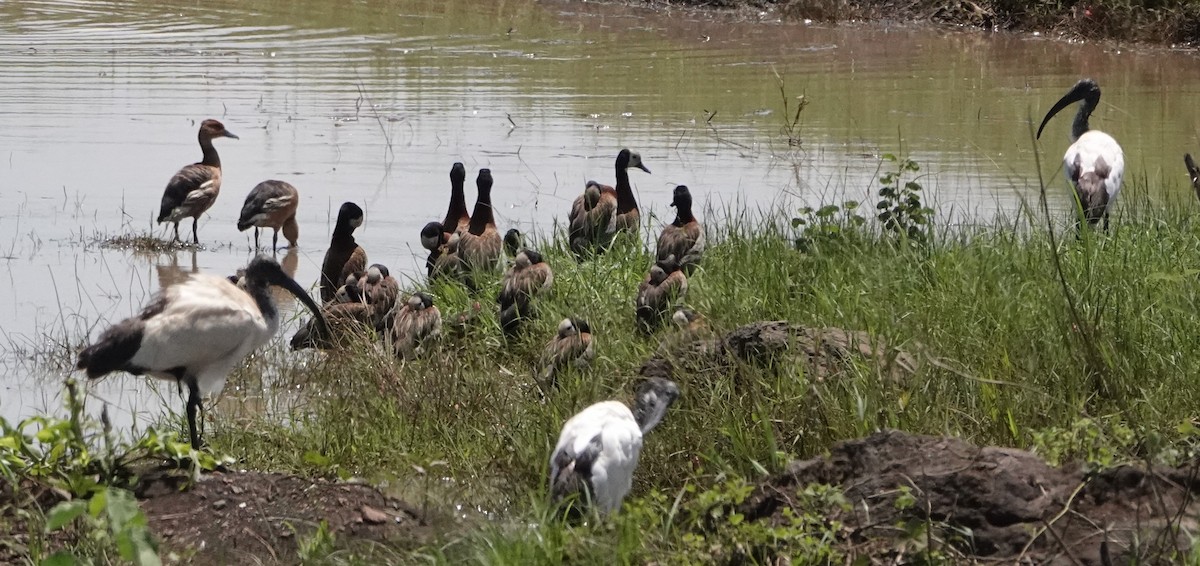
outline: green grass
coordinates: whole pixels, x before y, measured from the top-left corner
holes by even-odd
[[[736,376],[704,371],[680,376],[682,396],[664,423],[647,438],[630,503],[617,519],[571,529],[548,520],[545,491],[548,456],[564,420],[591,402],[627,396],[642,361],[653,353],[663,335],[644,337],[635,330],[633,296],[651,258],[631,239],[596,260],[577,264],[558,241],[540,247],[557,274],[553,294],[540,301],[540,316],[523,338],[505,343],[493,314],[498,273],[475,298],[451,284],[432,287],[444,316],[464,310],[477,299],[485,315],[462,338],[448,338],[425,359],[401,363],[374,346],[339,354],[263,359],[233,377],[233,385],[251,380],[268,366],[284,383],[301,387],[307,401],[294,412],[294,422],[233,423],[216,415],[209,426],[214,450],[239,457],[244,467],[389,480],[393,491],[428,510],[446,535],[416,554],[432,561],[490,563],[641,562],[661,556],[705,556],[694,520],[706,512],[699,502],[800,458],[818,456],[834,442],[887,428],[962,436],[975,442],[1038,449],[1054,460],[1089,459],[1108,465],[1148,456],[1139,440],[1151,435],[1162,448],[1184,446],[1180,425],[1194,417],[1200,401],[1195,333],[1200,286],[1192,258],[1200,257],[1200,230],[1192,207],[1152,205],[1130,197],[1111,234],[1089,233],[1077,240],[1069,229],[1052,244],[1042,219],[1023,224],[1000,219],[984,226],[946,232],[935,228],[928,243],[897,242],[871,219],[857,228],[840,212],[814,220],[828,229],[802,253],[792,244],[799,234],[782,211],[758,216],[743,212],[709,228],[709,247],[702,269],[691,278],[687,302],[720,330],[763,319],[865,331],[920,356],[919,370],[904,380],[888,380],[866,360],[818,382],[799,365],[738,369]],[[588,371],[572,371],[544,402],[533,382],[533,365],[560,318],[575,314],[588,318],[595,332],[599,356]],[[833,547],[793,538],[812,518],[799,517],[797,532],[738,531],[717,542],[772,540],[802,556],[825,557]],[[451,511],[456,502],[481,513]],[[468,514],[466,525],[450,518]]]

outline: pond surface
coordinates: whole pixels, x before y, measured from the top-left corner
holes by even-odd
[[[875,183],[881,153],[903,153],[917,160],[939,213],[964,221],[1017,212],[1038,182],[1029,126],[1082,75],[1097,78],[1105,93],[1092,125],[1114,134],[1126,150],[1128,193],[1176,194],[1184,188],[1182,153],[1200,151],[1200,60],[1195,55],[1072,44],[1031,36],[963,34],[901,28],[828,27],[734,20],[682,11],[666,13],[594,3],[520,0],[486,3],[464,0],[190,2],[186,1],[28,1],[0,3],[0,257],[0,343],[0,416],[11,420],[60,407],[60,388],[76,344],[141,307],[151,292],[189,272],[231,273],[252,258],[252,235],[234,227],[245,194],[262,179],[284,179],[300,189],[300,248],[282,257],[303,285],[314,284],[338,206],[348,199],[363,205],[368,217],[356,235],[372,259],[413,278],[424,257],[416,236],[424,223],[444,215],[450,164],[492,168],[499,225],[547,236],[589,178],[612,183],[613,158],[622,146],[639,150],[653,174],[631,173],[642,210],[656,212],[651,231],[661,226],[674,184],[688,184],[699,202],[715,209],[787,207],[865,197]],[[199,160],[196,132],[200,119],[218,118],[241,139],[217,139],[224,167],[223,195],[200,223],[201,250],[149,254],[106,248],[95,242],[123,234],[171,234],[153,222],[165,182],[180,166]],[[153,392],[142,379],[113,376],[89,388],[96,396],[121,408],[121,422],[158,420],[162,404],[180,410],[172,386]],[[1059,208],[1069,202],[1057,164],[1068,143],[1069,112],[1054,120],[1041,144]],[[809,104],[791,125],[799,95]]]

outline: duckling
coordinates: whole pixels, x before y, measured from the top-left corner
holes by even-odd
[[[636,314],[640,329],[648,333],[656,330],[674,302],[682,299],[686,294],[688,285],[686,275],[680,268],[677,259],[672,255],[655,263],[640,286],[636,301]]]
[[[433,296],[424,292],[418,292],[411,296],[403,306],[397,303],[391,330],[392,348],[397,357],[403,359],[412,359],[419,353],[423,345],[440,335],[442,323],[440,312],[433,302]]]
[[[197,224],[198,218],[213,205],[219,194],[221,183],[221,165],[218,153],[213,145],[212,140],[217,137],[239,138],[226,129],[222,123],[213,119],[207,119],[202,122],[199,129],[198,138],[202,151],[202,161],[181,168],[170,180],[163,193],[157,223],[172,222],[174,226],[174,241],[180,242],[178,224],[184,218],[191,217],[193,221],[193,243],[198,244]]]
[[[297,188],[288,183],[276,180],[267,180],[256,185],[248,195],[242,208],[237,226],[239,231],[244,231],[251,227],[255,227],[255,248],[260,249],[259,240],[260,228],[267,227],[273,228],[273,250],[278,248],[278,237],[281,229],[290,247],[296,247],[298,240],[298,227],[296,216],[299,200]]]
[[[557,335],[546,345],[541,358],[541,382],[547,390],[557,389],[557,374],[570,363],[579,367],[586,367],[595,356],[594,341],[588,321],[576,318],[564,318],[558,326]]]
[[[371,305],[375,310],[377,317],[375,324],[376,330],[384,330],[391,320],[385,315],[393,310],[398,299],[400,291],[398,283],[395,278],[391,276],[387,267],[381,264],[373,264],[367,271],[363,279],[357,284],[362,287],[365,302]]]
[[[690,274],[702,256],[705,246],[705,235],[703,226],[694,216],[692,210],[692,197],[687,186],[679,185],[674,188],[672,206],[676,208],[676,217],[674,221],[663,228],[657,242],[657,259],[661,260],[673,255],[678,258],[681,266],[685,273]]]
[[[346,276],[366,269],[367,256],[365,250],[356,243],[353,233],[356,228],[362,225],[364,216],[363,210],[357,205],[351,202],[347,202],[341,205],[329,248],[323,261],[320,282],[321,302],[328,302],[334,298],[338,287],[345,280]]]
[[[498,264],[502,251],[502,239],[496,228],[491,197],[493,179],[489,168],[480,169],[477,179],[478,196],[474,211],[470,219],[467,230],[457,233],[460,237],[457,248],[457,254],[462,267],[468,272],[492,269]]]
[[[336,302],[327,304],[320,309],[326,323],[323,327],[316,318],[307,320],[291,338],[290,345],[293,350],[312,348],[328,350],[347,346],[357,340],[365,342],[374,330],[376,317],[372,306],[362,301],[352,299],[347,302]],[[342,286],[342,289],[353,288],[352,294],[358,292],[356,285]]]

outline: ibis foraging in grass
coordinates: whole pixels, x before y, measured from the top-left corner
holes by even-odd
[[[668,409],[680,394],[677,385],[669,380],[656,377],[644,381],[637,389],[632,408],[618,401],[604,401],[589,406],[568,420],[564,425],[550,460],[550,488],[552,500],[560,504],[577,494],[582,504],[590,504],[603,515],[618,509],[631,488],[633,475],[638,463],[644,435],[661,422]]]
[[[95,342],[80,352],[76,366],[93,379],[118,371],[173,381],[188,390],[186,409],[191,445],[198,450],[201,438],[196,425],[196,410],[203,411],[201,396],[218,393],[222,389],[229,374],[250,353],[268,341],[279,329],[279,313],[269,291],[269,285],[280,285],[301,300],[324,325],[319,308],[305,290],[282,270],[276,261],[266,256],[260,256],[251,261],[240,278],[240,286],[228,278],[197,274],[178,284],[162,289],[140,313],[108,328]]]
[[[213,205],[220,192],[221,182],[221,165],[218,153],[213,145],[212,140],[217,137],[239,138],[228,131],[220,121],[208,119],[202,122],[199,129],[198,138],[202,151],[202,161],[181,168],[170,180],[163,193],[157,223],[172,222],[174,226],[174,241],[179,241],[178,225],[181,220],[188,217],[193,218],[193,243],[198,244],[197,225],[198,218]]]
[[[364,214],[362,208],[351,202],[346,202],[341,205],[329,247],[324,258],[319,284],[322,303],[334,300],[337,289],[344,283],[348,275],[366,271],[367,259],[365,250],[358,245],[353,235],[354,230],[363,224]]]
[[[1109,226],[1109,212],[1116,200],[1122,184],[1124,169],[1124,158],[1122,149],[1113,137],[1103,132],[1089,129],[1089,119],[1099,102],[1102,93],[1093,79],[1082,79],[1048,111],[1037,132],[1038,139],[1048,121],[1061,110],[1076,102],[1082,102],[1071,125],[1071,143],[1064,156],[1064,174],[1074,186],[1083,215],[1089,225],[1094,225],[1103,220],[1103,227],[1106,231]]]
[[[298,240],[298,226],[296,219],[299,197],[297,189],[286,181],[268,180],[257,184],[248,195],[241,211],[237,225],[238,231],[244,231],[254,226],[255,250],[260,249],[259,238],[261,228],[273,228],[273,250],[278,248],[278,237],[281,229],[290,247],[296,247]]]
[[[687,186],[679,185],[674,188],[671,206],[676,208],[676,219],[671,223],[664,227],[657,241],[657,260],[663,260],[672,255],[679,259],[680,267],[689,275],[700,260],[705,247],[705,235],[703,226],[695,217],[692,210],[692,196]]]

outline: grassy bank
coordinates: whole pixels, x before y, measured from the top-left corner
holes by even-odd
[[[647,437],[631,500],[616,518],[572,529],[549,519],[545,491],[548,456],[565,419],[591,402],[627,396],[643,362],[671,332],[646,337],[635,330],[633,296],[651,258],[639,243],[627,239],[603,257],[578,264],[558,241],[539,246],[556,273],[555,287],[524,336],[506,342],[493,313],[498,274],[475,296],[450,283],[431,288],[446,319],[480,301],[482,315],[462,331],[454,330],[423,359],[402,363],[369,344],[343,353],[261,354],[232,376],[225,395],[298,391],[303,400],[288,422],[209,412],[211,450],[238,458],[238,467],[325,477],[361,477],[381,483],[420,509],[435,534],[385,554],[393,562],[496,563],[729,562],[784,554],[802,562],[841,561],[835,525],[825,521],[823,510],[845,504],[835,491],[812,486],[795,495],[811,511],[783,524],[744,524],[726,509],[747,497],[751,484],[795,459],[821,455],[833,442],[891,428],[1035,450],[1053,462],[1079,460],[1103,467],[1136,460],[1178,460],[1192,455],[1192,422],[1200,405],[1195,331],[1200,294],[1193,258],[1200,257],[1200,229],[1193,206],[1151,204],[1138,197],[1147,187],[1130,186],[1112,233],[1051,234],[1039,212],[951,232],[915,206],[901,212],[903,237],[874,218],[875,207],[833,206],[814,211],[710,212],[709,243],[703,266],[691,279],[687,301],[719,333],[753,321],[786,320],[806,326],[860,330],[915,358],[914,370],[893,374],[871,358],[850,358],[817,375],[812,366],[792,359],[768,365],[701,366],[676,375],[683,394],[664,422]],[[590,369],[571,371],[544,401],[534,381],[534,365],[559,320],[571,314],[587,318],[598,342],[598,356]],[[334,544],[314,545],[313,563],[356,561]]]
[[[1195,0],[1072,0],[1064,2],[1041,0],[918,0],[907,2],[888,0],[683,0],[679,3],[701,7],[731,9],[772,7],[778,9],[785,17],[829,22],[846,21],[905,21],[998,30],[1051,33],[1079,39],[1132,41],[1174,45],[1197,45],[1200,41],[1200,3]]]

